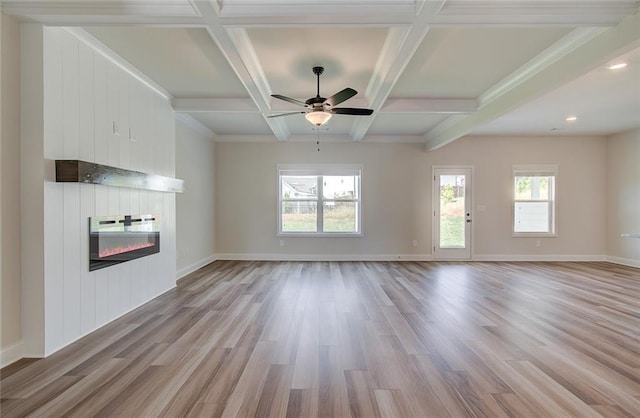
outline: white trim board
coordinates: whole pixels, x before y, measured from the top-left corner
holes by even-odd
[[[25,357],[23,351],[23,345],[22,340],[10,346],[5,348],[0,351],[0,368],[3,368]]]
[[[182,278],[195,271],[215,261],[218,259],[216,254],[212,254],[180,269],[176,273],[176,280],[182,279]]]
[[[432,254],[276,254],[252,254],[230,253],[217,254],[217,260],[265,261],[432,261]]]
[[[640,268],[640,260],[636,259],[631,259],[613,256],[606,256],[606,261],[613,263],[631,267]]]
[[[233,253],[220,253],[215,255],[214,260],[263,261],[441,261],[445,262],[450,260],[434,260],[432,254],[291,254],[267,253],[255,254]],[[548,254],[533,255],[529,254],[517,254],[513,255],[503,254],[474,254],[471,260],[456,260],[467,262],[501,261],[514,262],[602,262],[607,261],[636,267],[640,267],[640,262],[633,260],[617,258],[598,254],[568,254],[564,255]]]
[[[516,254],[512,255],[502,254],[481,254],[483,255],[476,254],[472,256],[472,261],[487,261],[536,262],[546,262],[550,261],[563,262],[600,262],[607,261],[607,256],[595,254],[597,255],[570,254],[566,255],[560,254],[538,254],[534,255],[530,254]]]

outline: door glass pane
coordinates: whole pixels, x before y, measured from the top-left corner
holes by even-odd
[[[299,201],[282,201],[282,232],[317,232],[317,202]]]
[[[323,197],[326,199],[358,199],[357,192],[358,188],[357,186],[358,176],[323,176]]]
[[[317,176],[281,176],[281,185],[282,199],[301,199],[305,200],[312,199],[317,199],[318,189],[317,180]]]
[[[439,248],[465,248],[465,175],[440,175],[440,191]]]
[[[357,211],[356,202],[327,201],[323,203],[323,226],[324,232],[357,232]]]

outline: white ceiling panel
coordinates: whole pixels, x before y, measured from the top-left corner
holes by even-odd
[[[569,83],[483,126],[476,128],[472,133],[484,135],[508,135],[514,132],[530,135],[607,135],[640,127],[640,47],[608,63],[625,62],[628,68],[617,70],[610,70],[604,65]],[[565,121],[568,116],[576,116],[578,120],[571,122]]]
[[[370,80],[388,32],[386,28],[369,28],[323,27],[308,28],[252,28],[247,31],[272,92],[302,100],[316,96],[316,78],[311,69],[315,66],[323,66],[325,70],[320,80],[320,95],[326,98],[346,87],[352,87],[360,93],[357,97],[362,97]]]
[[[368,135],[423,135],[437,124],[445,119],[448,115],[440,114],[431,114],[427,113],[417,114],[416,113],[410,114],[401,113],[397,114],[385,113],[381,113],[376,116],[374,121],[368,132]]]
[[[271,132],[263,117],[258,113],[244,113],[206,112],[194,112],[189,114],[198,121],[202,123],[218,135],[269,135]]]
[[[211,97],[215,96],[239,98],[248,96],[245,90],[217,46],[213,42],[205,29],[134,27],[86,27],[85,30],[141,71],[175,97]]]
[[[541,28],[495,27],[482,27],[460,28],[431,28],[389,96],[395,98],[475,98],[520,67],[568,33],[571,29],[548,27]]]

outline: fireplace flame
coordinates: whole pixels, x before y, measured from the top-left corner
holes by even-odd
[[[137,244],[131,244],[126,246],[122,246],[111,248],[104,249],[99,252],[99,257],[102,258],[115,255],[129,252],[145,248],[152,247],[156,244],[152,243],[139,243]]]

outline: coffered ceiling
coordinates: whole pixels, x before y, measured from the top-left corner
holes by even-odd
[[[496,135],[606,135],[640,126],[640,1],[630,0],[170,0],[70,1],[2,1],[2,12],[49,25],[71,26],[89,42],[101,43],[135,67],[169,96],[183,121],[212,130],[217,141],[314,141],[316,129],[300,113],[271,119],[267,116],[305,109],[271,97],[275,93],[303,101],[316,95],[315,65],[326,68],[320,79],[320,94],[326,98],[348,86],[359,92],[338,107],[363,107],[375,110],[372,116],[336,115],[318,130],[324,141],[421,142],[432,150],[467,134]],[[623,70],[608,70],[605,66],[622,60],[628,64]],[[570,115],[578,116],[574,123],[564,120]]]

